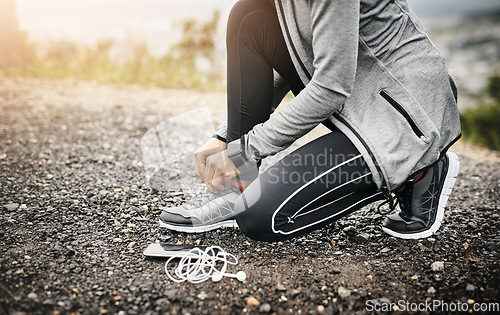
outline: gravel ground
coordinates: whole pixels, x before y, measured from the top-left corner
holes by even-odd
[[[154,190],[147,183],[140,150],[141,138],[149,128],[169,117],[202,106],[209,106],[217,123],[223,119],[225,96],[220,93],[107,86],[89,83],[35,79],[4,79],[0,81],[0,310],[4,314],[75,314],[234,313],[266,313],[289,314],[369,312],[376,305],[423,303],[436,300],[471,308],[476,303],[498,307],[500,224],[498,211],[500,154],[459,142],[452,148],[461,159],[461,172],[447,208],[445,220],[440,230],[431,238],[416,240],[401,240],[385,235],[380,228],[383,217],[374,211],[375,204],[310,235],[289,241],[269,244],[248,239],[238,229],[225,229],[194,235],[159,230],[157,223],[159,207],[182,203],[184,196],[174,189]],[[178,244],[219,245],[240,259],[239,265],[230,271],[244,270],[249,276],[244,283],[228,277],[217,283],[208,282],[197,284],[171,282],[164,273],[164,260],[145,258],[142,253],[148,244],[156,241]]]

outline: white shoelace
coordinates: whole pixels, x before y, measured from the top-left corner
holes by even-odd
[[[182,257],[171,275],[171,273],[168,266],[173,259],[177,257],[170,257],[165,264],[165,271],[168,277],[173,281],[178,283],[186,281],[193,283],[200,283],[210,279],[215,282],[220,281],[224,275],[229,276],[233,276],[235,275],[225,274],[228,265],[235,265],[238,263],[238,259],[233,255],[228,253],[218,246],[211,246],[203,250],[197,247],[193,248]],[[241,271],[236,274],[239,281],[243,281],[247,276]]]

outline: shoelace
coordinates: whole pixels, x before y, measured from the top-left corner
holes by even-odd
[[[412,189],[404,189],[399,196],[394,193],[389,191],[385,193],[386,199],[384,202],[380,203],[377,207],[377,212],[382,215],[386,215],[394,211],[399,204],[401,210],[408,215],[411,216],[411,213],[408,213],[408,210],[410,210],[411,205],[402,206],[402,203],[407,202],[411,203],[412,193]],[[389,209],[385,211],[382,210],[382,207],[387,204],[389,204]],[[408,180],[407,185],[412,184],[412,180]],[[405,199],[402,202],[401,199]]]
[[[241,194],[242,192],[240,188],[233,185],[227,190],[216,193],[211,192],[210,189],[206,188],[206,190],[199,196],[190,199],[185,202],[184,205],[193,206],[197,206],[197,207],[203,204],[205,204],[215,199],[223,196],[231,192],[238,193],[236,194]]]
[[[386,194],[386,200],[378,205],[377,208],[377,212],[381,215],[386,215],[394,211],[397,206],[399,203],[399,198],[392,193],[390,192]],[[389,210],[382,210],[382,207],[387,204],[388,202],[389,204]]]
[[[193,248],[182,257],[172,274],[168,268],[168,266],[173,259],[177,257],[170,257],[165,264],[165,271],[168,277],[173,281],[178,283],[186,281],[193,283],[200,283],[205,281],[211,279],[215,282],[222,279],[227,269],[228,265],[236,265],[239,261],[234,255],[230,254],[218,246],[209,246],[204,251],[197,247]]]

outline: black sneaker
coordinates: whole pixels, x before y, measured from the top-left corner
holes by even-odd
[[[175,231],[191,233],[199,233],[208,231],[223,227],[228,227],[235,228],[239,226],[234,218],[234,205],[239,196],[236,192],[229,190],[216,194],[208,192],[203,196],[191,201],[186,204],[176,207],[164,208],[160,216],[159,221],[160,226]]]
[[[438,230],[444,217],[444,210],[456,180],[459,168],[459,160],[455,153],[449,152],[437,163],[432,167],[427,170],[422,178],[416,182],[408,182],[403,191],[397,195],[398,201],[401,211],[388,216],[385,220],[382,227],[383,231],[393,236],[405,239],[416,239],[428,237]]]

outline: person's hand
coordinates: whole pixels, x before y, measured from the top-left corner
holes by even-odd
[[[216,138],[212,138],[207,141],[204,145],[194,152],[195,158],[195,172],[196,176],[200,178],[201,180],[205,181],[204,177],[205,173],[206,161],[207,157],[218,152],[222,151],[226,149],[226,143]]]
[[[206,158],[205,172],[204,176],[204,180],[207,185],[212,192],[216,193],[230,188],[232,181],[234,177],[240,173],[230,158],[227,156],[226,151],[222,151],[211,155]]]

